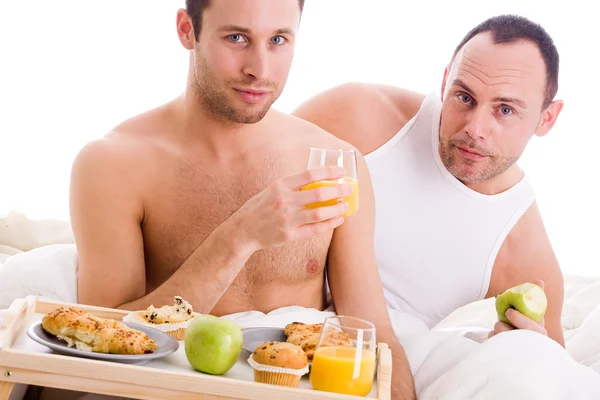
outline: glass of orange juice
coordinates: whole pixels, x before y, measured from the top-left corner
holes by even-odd
[[[340,166],[346,170],[346,176],[338,180],[328,180],[311,183],[303,187],[302,190],[307,190],[325,186],[332,186],[343,183],[349,184],[352,188],[352,194],[344,198],[348,205],[348,210],[341,216],[346,217],[353,215],[358,211],[359,201],[359,195],[358,174],[356,154],[354,150],[339,150],[311,148],[307,164],[307,169],[320,168],[331,166]],[[308,204],[306,208],[317,208],[336,204],[340,200],[331,200],[327,201]]]
[[[323,326],[320,338],[314,354],[309,379],[314,389],[323,391],[360,396],[366,396],[371,392],[374,378],[376,359],[376,337],[375,326],[370,322],[352,317],[340,316],[328,317]]]

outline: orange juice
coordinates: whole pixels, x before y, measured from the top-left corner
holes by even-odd
[[[352,215],[358,211],[359,198],[358,194],[359,190],[358,180],[349,177],[345,177],[338,181],[334,181],[326,180],[312,183],[304,186],[301,190],[308,190],[326,186],[334,186],[343,183],[349,184],[352,188],[352,193],[343,199],[348,203],[348,210],[341,216],[347,217]],[[306,207],[312,209],[336,204],[339,201],[337,199],[309,204]]]
[[[330,392],[361,396],[366,396],[371,392],[374,377],[375,363],[376,358],[373,352],[366,350],[362,350],[359,368],[355,369],[355,362],[358,362],[357,355],[357,349],[348,347],[321,347],[315,352],[310,373],[310,381],[314,389]]]

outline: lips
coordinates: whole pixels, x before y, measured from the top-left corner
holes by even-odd
[[[462,148],[464,147],[457,146],[457,148],[462,156],[469,159],[476,160],[486,157],[486,156],[468,149]]]
[[[266,90],[262,90],[244,89],[235,89],[242,92],[244,92],[249,93],[255,95],[267,94],[269,92]]]
[[[245,102],[253,104],[259,103],[266,98],[269,93],[270,92],[262,90],[244,89],[234,89],[240,96]]]

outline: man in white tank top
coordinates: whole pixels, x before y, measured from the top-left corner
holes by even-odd
[[[317,95],[294,112],[357,147],[366,157],[373,183],[376,201],[376,221],[375,250],[388,305],[419,317],[431,328],[457,308],[477,300],[493,297],[520,283],[541,281],[549,298],[545,322],[538,324],[511,309],[506,315],[516,327],[546,334],[564,346],[560,317],[563,299],[563,278],[535,201],[533,189],[516,163],[533,135],[544,136],[553,126],[563,106],[562,101],[553,100],[557,91],[558,53],[550,37],[541,27],[524,18],[513,16],[493,17],[472,30],[459,45],[444,73],[441,96],[433,94],[426,96],[406,90],[382,85],[346,84]],[[499,320],[490,335],[513,329]]]

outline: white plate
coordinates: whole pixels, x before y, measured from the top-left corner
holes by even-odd
[[[243,348],[250,353],[254,352],[258,346],[266,342],[274,341],[275,342],[286,342],[287,338],[282,328],[264,327],[257,327],[255,328],[246,328],[242,330],[243,338]]]
[[[132,328],[143,332],[150,338],[156,342],[158,346],[157,350],[151,353],[140,355],[129,355],[98,353],[79,350],[75,347],[69,347],[66,342],[47,332],[43,328],[41,322],[37,322],[29,327],[27,334],[32,340],[47,347],[60,354],[106,361],[110,361],[131,364],[137,364],[144,363],[150,360],[161,358],[173,353],[179,348],[179,344],[177,340],[169,335],[153,328],[133,323],[123,322],[128,326]]]

